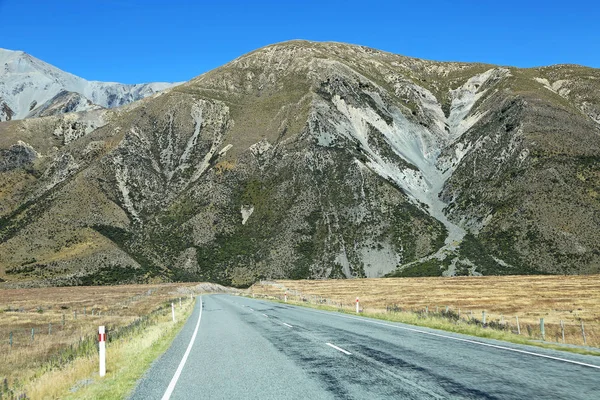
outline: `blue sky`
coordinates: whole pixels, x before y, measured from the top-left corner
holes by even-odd
[[[52,1],[0,0],[0,48],[23,50],[62,69],[88,79],[132,83],[155,81],[184,81],[219,66],[245,53],[269,44],[294,39],[345,42],[364,45],[404,55],[444,61],[474,61],[526,67],[562,63],[575,63],[600,68],[600,6],[594,1],[513,0],[495,1],[436,0],[424,1],[324,1],[245,1],[144,0],[58,0]]]

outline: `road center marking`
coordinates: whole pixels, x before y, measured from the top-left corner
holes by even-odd
[[[327,343],[325,344],[347,355],[351,355],[351,353],[337,346],[330,343]]]
[[[167,389],[162,398],[162,400],[166,400],[170,399],[170,398],[179,378],[184,367],[188,357],[190,353],[196,338],[200,324],[202,313],[203,306],[202,302],[202,298],[200,296],[200,308],[199,317],[195,329],[188,346],[186,351]]]
[[[250,308],[251,311],[254,311],[254,309]]]
[[[268,318],[268,315],[264,314],[261,314],[264,316]]]
[[[290,328],[293,328],[293,326],[289,324],[285,323],[281,323],[284,325]]]
[[[474,344],[482,346],[515,352],[554,360],[583,366],[598,369],[600,369],[600,366],[572,360],[546,355],[525,350],[517,349],[473,340],[450,336],[402,326],[389,324],[375,321],[371,321],[365,318],[361,318],[349,316],[339,315],[332,313],[315,310],[305,309],[303,310],[328,315],[333,315],[340,318],[362,321],[368,323],[390,327],[394,328],[423,334],[438,337]],[[328,343],[328,345],[333,346]]]
[[[307,308],[299,306],[290,306],[290,308],[294,308],[300,310],[348,319],[360,321],[367,323],[389,327],[413,332],[453,340],[478,345],[493,348],[514,352],[553,360],[592,368],[600,370],[600,365],[596,365],[568,359],[557,357],[509,347],[462,338],[445,335],[441,334],[403,326],[374,321],[368,319],[343,315],[333,312],[326,312]],[[334,346],[328,343],[327,344],[333,347]]]

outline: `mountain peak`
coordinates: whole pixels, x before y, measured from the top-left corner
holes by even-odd
[[[399,268],[398,275],[453,275],[599,272],[600,238],[597,227],[600,157],[600,70],[565,67],[529,69],[505,68],[490,65],[419,60],[359,46],[330,42],[291,41],[270,45],[240,57],[185,84],[115,113],[103,110],[0,124],[0,171],[8,177],[0,204],[0,279],[43,279],[45,284],[89,284],[174,279],[206,280],[245,286],[257,279],[381,276]],[[35,115],[75,110],[100,101],[69,89],[34,107]]]
[[[171,83],[154,83],[131,85],[109,82],[89,81],[62,70],[32,56],[26,52],[0,49],[0,97],[0,121],[12,119],[21,119],[42,114],[35,109],[45,104],[63,91],[76,93],[86,99],[90,100],[90,109],[94,109],[99,107],[110,108],[121,106],[143,98],[175,85]],[[88,102],[83,100],[78,108],[74,108],[78,111],[84,111]],[[69,110],[71,107],[50,107],[54,110]]]

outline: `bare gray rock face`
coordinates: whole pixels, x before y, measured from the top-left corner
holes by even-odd
[[[53,115],[70,112],[119,107],[154,94],[175,85],[170,83],[123,84],[108,82],[89,81],[61,70],[30,55],[21,51],[13,51],[0,48],[0,116],[0,121],[6,121]]]
[[[40,155],[29,145],[20,141],[16,144],[11,146],[7,149],[0,149],[0,172],[8,171],[20,168],[25,168],[31,165]]]
[[[244,287],[260,279],[291,278],[334,278],[473,274],[583,273],[600,272],[599,221],[600,163],[600,125],[596,119],[600,95],[598,70],[574,66],[558,66],[525,70],[481,64],[443,63],[414,59],[353,45],[295,41],[264,47],[170,90],[117,109],[64,114],[0,124],[0,193],[0,277],[14,284],[88,284],[166,280],[201,280]],[[67,92],[44,107],[61,107],[73,98]]]

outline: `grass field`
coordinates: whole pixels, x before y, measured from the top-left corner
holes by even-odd
[[[46,393],[44,387],[39,387],[39,381],[54,385],[46,377],[77,364],[79,359],[89,359],[97,356],[96,342],[98,325],[106,325],[108,340],[131,337],[143,330],[162,324],[169,327],[171,301],[175,303],[177,313],[183,312],[190,301],[190,295],[221,289],[215,284],[182,284],[130,285],[123,286],[22,289],[0,289],[0,398],[8,398],[12,395],[22,393]],[[180,297],[182,301],[180,309],[179,302]]]
[[[516,317],[518,317],[522,335],[540,340],[540,318],[544,318],[545,340],[552,342],[562,342],[561,321],[565,324],[565,342],[578,345],[584,344],[580,325],[583,321],[587,346],[600,347],[600,275],[583,276],[507,276],[428,278],[402,278],[372,279],[279,281],[258,283],[251,287],[250,292],[282,298],[286,288],[290,298],[337,306],[341,304],[342,308],[352,309],[358,295],[361,308],[370,313],[386,313],[390,308],[412,311],[422,311],[426,308],[432,313],[445,311],[447,305],[456,314],[460,308],[461,319],[482,319],[482,312],[486,311],[486,321],[505,326],[509,330],[516,331]]]

